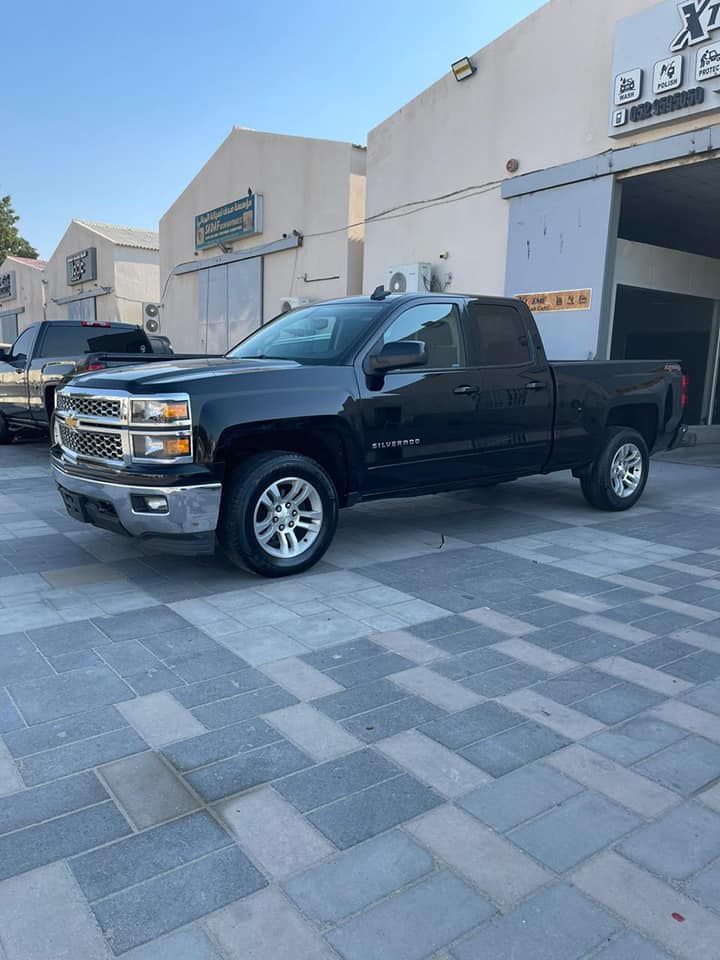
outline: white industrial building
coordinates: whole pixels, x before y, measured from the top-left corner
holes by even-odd
[[[12,256],[7,257],[0,266],[0,343],[12,343],[19,333],[31,324],[44,319],[43,271],[46,265],[44,260]]]

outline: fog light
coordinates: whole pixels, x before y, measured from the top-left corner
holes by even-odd
[[[169,510],[167,499],[165,496],[157,495],[132,495],[131,497],[133,512],[141,513],[167,514]]]

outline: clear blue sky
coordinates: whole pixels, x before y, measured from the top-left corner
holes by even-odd
[[[366,143],[366,132],[446,72],[454,59],[473,53],[541,5],[541,0],[451,0],[445,4],[421,0],[305,0],[193,0],[103,0],[74,4],[39,0],[4,4],[2,70],[5,107],[0,142],[0,194],[11,193],[24,236],[47,258],[72,217],[155,229],[158,220],[235,124],[274,132]]]

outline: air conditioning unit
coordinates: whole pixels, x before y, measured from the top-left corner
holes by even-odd
[[[161,305],[157,303],[147,302],[142,304],[142,316],[144,329],[149,334],[154,335],[159,333],[161,329],[160,316],[160,309]]]
[[[297,297],[286,297],[281,299],[280,304],[280,313],[286,313],[299,307],[307,305],[312,302],[309,298]]]
[[[417,292],[430,292],[432,280],[432,269],[430,263],[416,263],[392,267],[389,271],[389,291],[393,294]]]

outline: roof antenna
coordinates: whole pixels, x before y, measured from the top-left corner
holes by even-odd
[[[375,288],[372,294],[370,299],[374,301],[382,301],[390,295],[390,292],[385,290],[384,285],[380,285]]]

